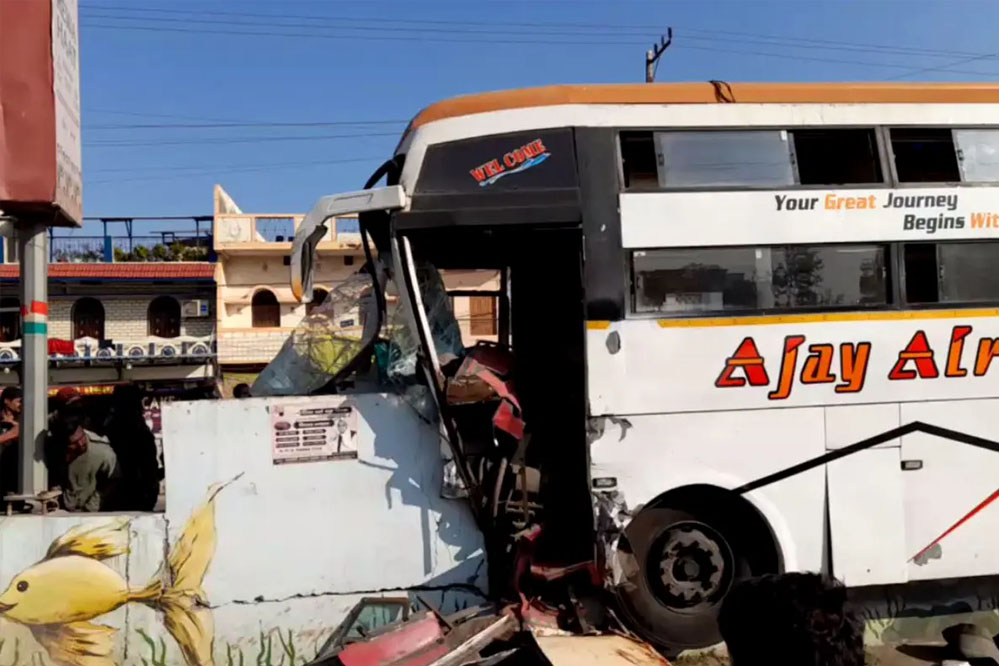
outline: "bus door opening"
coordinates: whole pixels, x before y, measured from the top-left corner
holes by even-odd
[[[434,343],[429,353],[437,356],[433,374],[438,376],[441,418],[455,438],[455,463],[462,466],[461,475],[488,538],[496,546],[490,554],[490,580],[496,581],[506,558],[493,555],[497,551],[508,552],[511,538],[529,533],[535,561],[559,567],[593,560],[592,517],[588,487],[585,422],[584,321],[582,274],[582,231],[576,226],[505,226],[497,227],[465,227],[411,231],[400,239],[417,278],[431,267],[447,282],[472,273],[495,275],[486,288],[471,289],[459,279],[451,290],[449,319],[455,323],[442,326],[439,309],[427,311],[441,299],[420,293],[424,318]],[[447,344],[447,330],[462,329],[462,349]],[[496,325],[487,327],[484,316],[494,311]],[[486,297],[495,299],[492,310],[484,305]]]

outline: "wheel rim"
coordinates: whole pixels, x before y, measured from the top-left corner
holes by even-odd
[[[685,521],[671,525],[658,536],[649,552],[646,570],[651,588],[657,600],[669,609],[680,612],[697,612],[720,601],[731,586],[734,562],[731,548],[725,538],[716,530],[704,523],[697,521]]]

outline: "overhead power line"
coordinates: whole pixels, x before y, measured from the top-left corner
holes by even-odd
[[[495,35],[497,26],[508,27],[543,29],[547,34],[568,28],[596,31],[601,34],[618,33],[630,33],[642,36],[654,34],[648,25],[601,24],[569,22],[539,22],[479,21],[380,17],[358,17],[292,14],[279,14],[208,10],[187,10],[163,8],[129,7],[83,3],[82,8],[120,12],[117,18],[128,18],[128,13],[140,14],[130,18],[153,20],[148,14],[184,15],[190,17],[184,22],[197,21],[204,16],[222,16],[265,19],[269,22],[255,25],[275,26],[274,22],[292,19],[301,19],[311,21],[306,27],[317,28],[325,27],[314,25],[316,21],[328,22],[373,23],[380,31],[399,30],[426,32],[426,28],[393,28],[384,24],[400,23],[405,25],[482,26],[490,33]],[[748,37],[787,44],[822,45],[827,49],[846,50],[862,50],[867,52],[950,57],[966,57],[979,55],[971,52],[932,49],[922,46],[906,46],[837,40],[825,38],[792,36],[734,30],[714,29],[680,25],[676,27],[684,32],[703,35]],[[341,26],[348,29],[355,26]],[[356,29],[374,29],[369,27]],[[522,30],[514,34],[523,34]]]
[[[89,147],[126,147],[168,145],[215,144],[300,141],[330,140],[377,137],[399,137],[399,132],[382,132],[380,133],[345,134],[328,135],[259,137],[215,137],[182,139],[144,140],[135,141],[126,139],[120,140],[106,140],[90,142],[86,142],[82,145]]]
[[[817,62],[900,69],[911,70],[916,66],[912,64],[889,63],[858,60],[825,58],[793,54],[711,47],[685,44],[677,44],[678,48],[688,49],[712,52],[760,56],[801,61]],[[976,75],[981,76],[995,76],[999,73],[994,72],[956,69],[944,64],[940,66],[921,68],[921,72],[939,72]],[[905,75],[911,75],[910,71]]]
[[[141,25],[142,24],[116,25],[84,22],[82,27],[116,30],[138,30],[154,32],[288,38],[335,40],[400,41],[485,44],[489,43],[546,45],[632,46],[637,42],[610,40],[576,40],[496,39],[436,37],[432,35],[409,36],[385,35],[330,34],[326,32],[285,32],[270,30],[237,30],[207,29]],[[686,40],[731,43],[732,39],[716,40],[697,37],[679,38],[678,46],[696,50],[763,56],[801,61],[824,62],[872,67],[882,67],[911,70],[932,71],[989,76],[997,74],[993,72],[955,69],[947,64],[923,68],[919,64],[909,63],[883,62],[807,56],[784,52],[780,53],[732,49],[688,44]],[[766,45],[790,48],[817,48],[829,50],[827,46],[798,46],[773,42],[759,42]],[[926,53],[914,54],[885,52],[884,55],[911,55],[943,57],[942,53],[934,54]],[[968,60],[990,59],[997,56],[990,54],[973,54]],[[135,21],[141,21],[149,19],[127,19]],[[189,24],[197,20],[183,22]]]
[[[129,178],[110,178],[94,180],[86,180],[84,185],[92,185],[157,180],[172,180],[188,178],[198,178],[206,176],[218,176],[274,170],[303,168],[303,169],[342,164],[380,161],[385,159],[383,155],[378,157],[351,158],[323,161],[306,161],[269,165],[257,165],[245,168],[217,169],[209,169],[204,171],[159,175],[148,175]]]
[[[81,21],[81,27],[85,28],[119,30],[137,30],[153,32],[165,32],[195,34],[232,35],[267,37],[291,37],[311,39],[338,40],[435,42],[442,43],[499,44],[525,44],[545,46],[556,45],[572,45],[601,46],[622,45],[633,46],[636,41],[559,40],[555,41],[547,40],[506,38],[495,40],[485,40],[477,38],[451,38],[427,36],[387,36],[291,32],[259,31],[232,31],[212,29],[174,28],[161,26],[113,25]]]
[[[408,120],[372,120],[368,121],[336,121],[314,122],[278,122],[192,123],[133,124],[93,125],[85,125],[85,129],[94,130],[177,129],[254,128],[316,128],[338,126],[352,126],[363,127],[373,125],[395,125],[406,124]]]

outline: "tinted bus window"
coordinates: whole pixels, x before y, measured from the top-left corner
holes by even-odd
[[[952,131],[948,129],[928,128],[893,128],[890,132],[892,148],[898,181],[902,183],[917,182],[959,182],[960,178]]]
[[[794,184],[794,172],[791,159],[790,143],[787,131],[708,131],[656,132],[655,138],[660,188],[673,188],[743,185],[750,186],[789,186]]]
[[[883,182],[878,146],[874,130],[869,129],[831,129],[797,130],[792,131],[799,184],[806,185],[872,184]]]
[[[995,269],[995,258],[999,250],[999,241],[977,241],[973,242],[962,242],[906,244],[904,251],[906,282],[906,298],[908,302],[919,304],[948,303],[978,303],[999,301],[999,273]]]
[[[999,130],[988,129],[986,130],[954,130],[954,139],[958,149],[962,181],[982,183],[989,182],[999,182]]]
[[[646,250],[633,252],[634,290],[634,310],[639,313],[667,313],[789,310],[880,306],[890,302],[886,269],[886,250],[884,246],[854,246],[795,246]]]

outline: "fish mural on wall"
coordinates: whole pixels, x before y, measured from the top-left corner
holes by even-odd
[[[214,501],[220,491],[238,478],[212,486],[204,503],[195,509],[158,572],[148,584],[140,588],[130,588],[126,580],[102,561],[127,554],[130,522],[124,518],[93,527],[82,525],[71,529],[53,541],[43,559],[16,575],[0,596],[0,616],[27,627],[52,660],[64,666],[115,666],[111,656],[116,628],[91,622],[128,603],[144,604],[162,613],[164,625],[179,647],[188,666],[213,666],[212,652],[214,633],[212,614],[202,584],[216,546]]]

